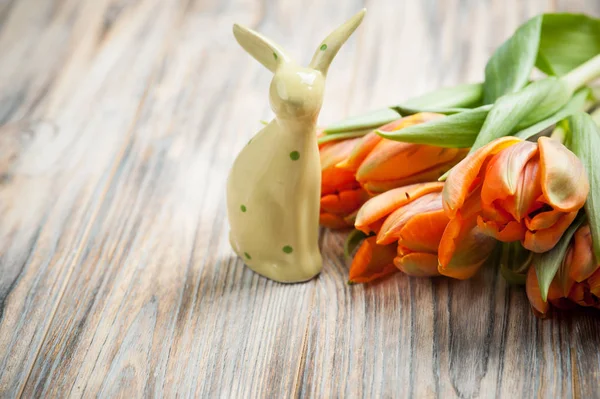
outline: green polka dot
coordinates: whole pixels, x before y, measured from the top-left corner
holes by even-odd
[[[284,246],[282,250],[286,253],[289,254],[293,252],[293,248],[291,246],[287,245],[285,246]]]
[[[320,48],[321,51],[325,51],[327,49],[327,45],[326,44],[322,44]]]
[[[279,59],[278,58],[278,56],[274,51],[273,55],[275,60]]]
[[[247,210],[246,206],[245,205],[241,205],[240,208],[242,212],[246,212]]]
[[[289,155],[291,160],[298,160],[300,157],[300,153],[297,151],[292,151]]]
[[[250,260],[252,259],[250,255],[246,252],[244,252],[245,257],[249,260]]]

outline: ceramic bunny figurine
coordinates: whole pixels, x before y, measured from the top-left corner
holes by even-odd
[[[364,9],[331,33],[319,46],[308,68],[298,65],[274,42],[249,29],[236,24],[233,28],[234,37],[245,50],[274,74],[270,87],[270,103],[276,117],[259,132],[238,155],[229,174],[227,188],[227,202],[230,225],[230,243],[234,250],[252,270],[275,281],[291,283],[306,281],[320,273],[323,264],[318,245],[321,172],[316,133],[316,121],[322,105],[326,75],[330,64],[340,48],[359,25],[365,14]]]

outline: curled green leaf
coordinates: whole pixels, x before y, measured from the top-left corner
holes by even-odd
[[[526,275],[515,271],[511,269],[506,263],[500,263],[500,272],[503,277],[509,284],[514,285],[525,285],[526,281]]]
[[[509,135],[514,132],[532,125],[552,115],[569,101],[571,94],[563,81],[554,77],[550,77],[532,83],[515,93],[505,95],[498,99],[490,110],[478,136],[473,144],[471,152],[498,138]]]
[[[590,88],[584,88],[575,93],[575,95],[571,98],[567,104],[566,104],[556,112],[550,116],[518,132],[518,133],[514,135],[525,140],[541,132],[562,120],[567,118],[577,112],[584,110],[586,105],[587,99],[590,94]]]
[[[413,143],[436,145],[441,147],[458,148],[466,148],[471,146],[475,140],[486,118],[491,106],[484,106],[477,108],[425,123],[406,127],[397,131],[387,132],[377,130],[376,133],[385,138],[398,141]]]
[[[359,230],[355,229],[348,235],[344,244],[344,254],[347,259],[351,258],[353,252],[364,239],[368,237],[366,234]]]
[[[328,134],[343,133],[358,130],[373,129],[394,121],[404,114],[399,109],[412,110],[405,115],[420,112],[439,110],[445,109],[448,112],[439,112],[442,113],[451,113],[458,112],[462,108],[468,108],[482,101],[483,85],[480,83],[473,84],[462,84],[448,88],[444,88],[410,99],[399,105],[372,111],[362,115],[351,117],[336,123],[331,124],[325,128],[324,133]]]
[[[575,232],[582,223],[584,218],[578,217],[563,235],[557,245],[549,251],[541,254],[535,254],[532,263],[534,264],[542,298],[546,303],[549,287],[564,259],[570,242]]]
[[[544,14],[536,64],[537,68],[549,75],[562,76],[600,53],[600,19],[581,14],[558,13],[554,14]]]
[[[536,60],[542,26],[542,16],[536,16],[519,27],[515,33],[498,48],[496,50],[488,62],[485,69],[484,96],[484,102],[487,104],[492,103],[505,94],[517,92],[526,85],[528,81]]]
[[[325,134],[331,134],[349,132],[359,130],[373,129],[391,122],[399,118],[400,114],[396,111],[390,108],[385,108],[383,109],[375,110],[359,116],[351,117],[336,123],[334,123],[326,127],[324,131]]]
[[[533,253],[527,250],[518,242],[502,243],[502,251],[500,259],[500,269],[501,273],[508,283],[516,285],[524,285],[526,281],[526,273],[530,265],[533,258]]]
[[[600,150],[600,129],[591,116],[584,112],[579,112],[570,117],[569,121],[571,150],[579,157],[586,169],[589,178],[590,190],[584,208],[588,217],[594,250],[594,254],[596,259],[600,260],[600,157],[597,155]]]
[[[393,108],[404,116],[412,115],[414,114],[426,112],[431,113],[435,113],[449,115],[464,112],[470,110],[469,108],[437,108],[433,107],[415,108],[410,108],[402,106],[397,106]]]
[[[462,84],[452,87],[440,89],[411,99],[393,108],[420,109],[461,108],[465,107],[469,108],[477,104],[481,103],[483,94],[483,83],[476,83],[472,84]]]
[[[361,130],[331,134],[327,134],[322,136],[317,139],[318,144],[323,144],[329,142],[343,140],[352,138],[361,137],[373,130],[367,129],[365,130]]]

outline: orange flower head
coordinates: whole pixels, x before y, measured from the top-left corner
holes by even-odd
[[[554,247],[586,201],[589,190],[589,184],[584,166],[576,156],[558,141],[545,137],[540,138],[537,144],[510,137],[502,137],[470,154],[450,171],[443,193],[443,203],[447,214],[452,221],[454,232],[446,237],[447,241],[444,246],[451,256],[453,243],[464,228],[470,229],[476,223],[484,233],[503,242],[520,241],[525,248],[538,253],[545,252]]]
[[[320,224],[326,227],[333,228],[339,228],[350,227],[354,224],[352,216],[369,197],[369,196],[356,180],[353,173],[337,168],[336,164],[340,162],[347,157],[361,138],[354,138],[326,143],[320,146],[320,157],[322,174],[320,212]]]
[[[373,131],[362,137],[324,143],[320,147],[322,174],[322,188],[320,224],[330,228],[342,228],[352,226],[356,212],[361,205],[372,196],[394,188],[416,183],[435,180],[462,159],[467,153],[467,149],[454,149],[398,142],[382,138]],[[441,114],[421,113],[402,118],[383,126],[380,130],[391,131],[443,117]],[[322,131],[317,134],[323,135]]]
[[[361,138],[357,145],[350,153],[348,157],[337,165],[338,168],[353,173],[362,187],[371,194],[378,194],[391,189],[417,183],[437,180],[443,174],[467,155],[468,149],[445,148],[434,146],[399,142],[383,138],[372,131]],[[412,125],[424,123],[444,116],[440,114],[430,113],[420,113],[402,118],[383,126],[379,130],[388,131],[396,131]]]
[[[577,229],[570,243],[559,270],[551,283],[548,294],[548,302],[543,302],[534,265],[530,267],[526,283],[527,295],[533,310],[537,315],[545,316],[550,308],[550,304],[559,308],[568,308],[577,305],[587,307],[595,307],[600,308],[600,264],[594,257],[589,225],[585,224]]]
[[[457,278],[467,278],[473,275],[485,260],[493,247],[493,240],[480,234],[477,227],[466,235],[448,268],[440,269],[438,259],[438,248],[442,237],[449,221],[442,207],[442,182],[416,184],[401,188],[392,189],[369,200],[361,208],[356,216],[355,227],[368,234],[375,233],[376,237],[371,237],[364,241],[357,253],[350,268],[350,282],[365,282],[384,276],[398,269],[412,276],[431,276],[446,275]]]

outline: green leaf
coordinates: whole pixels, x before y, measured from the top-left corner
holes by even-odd
[[[318,144],[322,144],[333,141],[337,141],[352,138],[361,137],[372,131],[372,129],[365,129],[367,130],[362,130],[347,132],[338,133],[323,135],[317,139]]]
[[[584,88],[575,93],[571,100],[555,113],[548,117],[532,125],[525,129],[518,132],[518,133],[514,135],[525,140],[537,134],[577,112],[584,110],[588,97],[590,94],[590,89]]]
[[[444,118],[434,120],[421,124],[409,126],[393,132],[375,131],[381,136],[393,140],[412,143],[427,144],[443,147],[456,148],[466,148],[471,146],[475,140],[486,118],[491,106],[483,106],[477,108],[449,116]]]
[[[492,103],[505,94],[517,92],[526,85],[528,81],[536,60],[542,27],[542,16],[536,16],[519,27],[515,33],[498,48],[496,50],[486,65],[485,71],[484,94],[484,103],[488,104]]]
[[[376,110],[365,114],[348,118],[339,122],[327,126],[323,133],[327,134],[331,134],[348,132],[358,130],[374,129],[396,120],[400,117],[400,114],[392,109],[388,108]]]
[[[536,67],[547,74],[561,76],[600,53],[600,19],[581,14],[559,13],[561,14],[544,14],[543,20]]]
[[[500,271],[502,275],[507,282],[512,285],[525,285],[526,281],[526,275],[515,271],[510,269],[506,263],[500,263]]]
[[[536,254],[533,260],[543,301],[547,302],[547,296],[550,285],[564,259],[570,242],[575,232],[579,227],[582,224],[583,218],[578,217],[563,235],[559,242],[550,251],[540,254]]]
[[[393,108],[402,115],[406,116],[424,112],[435,113],[449,115],[464,112],[470,110],[469,108],[438,108],[434,107],[414,108],[410,108],[399,105]]]
[[[600,147],[600,129],[596,124],[590,115],[584,112],[580,112],[573,115],[569,120],[569,125],[571,133],[571,149],[579,158],[585,166],[589,178],[590,190],[584,208],[588,217],[594,250],[594,254],[596,259],[600,260],[600,159],[599,155]]]
[[[353,252],[364,239],[368,237],[366,234],[359,230],[354,229],[347,237],[344,246],[344,254],[347,259],[351,257]]]
[[[528,127],[548,117],[556,112],[569,102],[573,95],[573,91],[570,90],[568,86],[563,80],[550,77],[533,83],[539,84],[539,92],[533,93],[531,100],[536,104],[532,106],[532,112],[528,113],[525,118],[520,121],[513,133],[517,131]]]
[[[498,138],[505,136],[534,124],[552,115],[569,101],[570,93],[565,83],[559,79],[552,77],[533,82],[518,92],[505,95],[497,100],[487,116],[479,134],[472,147],[471,152]]]
[[[395,108],[417,109],[454,108],[470,107],[474,105],[478,104],[482,101],[483,93],[483,83],[476,83],[474,84],[463,84],[448,88],[444,88],[410,99],[403,103],[394,107]]]
[[[397,119],[402,115],[396,109],[403,108],[414,111],[410,113],[422,112],[426,109],[434,110],[460,108],[472,106],[481,102],[483,90],[483,86],[480,82],[473,84],[463,84],[448,88],[443,88],[408,100],[402,104],[387,108],[372,111],[362,115],[351,117],[336,123],[327,126],[323,133],[328,134],[341,133],[359,130],[372,129],[380,127]],[[455,113],[452,110],[448,113]]]
[[[533,258],[533,253],[524,248],[519,241],[501,244],[500,269],[502,276],[511,284],[524,285],[526,281],[526,273],[530,265]]]

